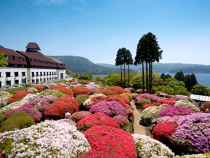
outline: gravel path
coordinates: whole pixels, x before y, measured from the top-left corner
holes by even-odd
[[[141,118],[141,114],[140,113],[137,109],[133,100],[130,104],[132,105],[130,106],[134,108],[134,126],[133,124],[134,128],[134,134],[140,134],[150,136],[152,139],[152,136],[150,132],[150,127],[146,127],[139,124]]]

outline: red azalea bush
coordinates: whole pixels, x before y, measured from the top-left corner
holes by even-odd
[[[89,115],[91,115],[91,113],[87,111],[80,111],[75,113],[74,113],[71,118],[73,119],[71,120],[75,120],[73,121],[77,122],[83,118]]]
[[[65,94],[72,96],[74,96],[74,94],[72,90],[67,88],[66,89],[64,85],[58,85],[53,87],[50,89],[54,89],[59,91]]]
[[[126,93],[126,91],[121,87],[116,86],[108,88],[108,90],[114,91],[117,95],[118,94]]]
[[[178,126],[178,124],[174,122],[165,121],[163,122],[158,124],[154,127],[153,131],[152,135],[153,133],[153,138],[158,140],[166,144],[169,144],[171,140],[170,136],[171,138],[171,136]]]
[[[131,134],[121,129],[116,128],[104,125],[102,126],[95,126],[87,130],[84,134],[91,146],[91,152],[92,150],[105,153],[110,153],[108,154],[116,156],[115,155],[120,158],[137,158],[137,154],[136,152],[134,140]]]
[[[39,90],[44,90],[44,85],[39,85],[35,86],[36,89]]]
[[[166,104],[167,106],[171,106],[175,104],[176,102],[176,100],[172,98],[163,98],[165,99],[160,99],[156,102],[162,104]]]
[[[10,97],[7,103],[10,104],[14,102],[19,101],[25,97],[27,95],[31,93],[31,92],[22,91],[18,91],[14,93],[12,97]]]
[[[195,111],[188,107],[182,106],[170,106],[172,107],[168,107],[164,109],[159,112],[158,117],[171,116],[169,117],[178,116],[190,115],[191,113],[195,113]]]
[[[104,151],[91,150],[79,156],[78,158],[119,158],[119,155],[117,154],[113,151],[108,151],[110,152]]]
[[[142,108],[145,109],[149,107],[152,107],[157,105],[151,104],[144,104]]]
[[[58,98],[57,100],[48,107],[47,108],[45,112],[45,116],[48,118],[58,119],[60,118],[64,118],[65,114],[67,110],[72,114],[79,111],[79,106],[76,100],[67,95],[66,96]]]
[[[112,118],[102,113],[94,113],[96,114],[89,115],[85,117],[78,122],[77,121],[77,126],[78,130],[86,130],[94,126],[99,125],[107,125],[113,127],[120,128],[119,124]]]
[[[127,105],[124,100],[120,97],[118,96],[120,95],[115,95],[113,96],[108,96],[106,97],[106,101],[117,101],[118,102],[123,106],[127,108],[128,107],[128,103]]]
[[[114,91],[107,89],[101,89],[97,91],[96,90],[95,94],[99,94],[99,93],[103,94],[107,96],[111,95],[115,95],[118,94]]]
[[[125,96],[126,97],[131,101],[132,101],[132,97],[133,98],[131,93],[122,93],[124,94],[119,94]]]
[[[126,104],[130,104],[130,99],[124,95],[122,94],[120,95],[115,95],[117,96],[123,100]]]
[[[85,87],[83,87],[77,86],[73,88],[73,93],[74,91],[75,95],[84,94],[86,95],[90,95],[91,93],[90,89],[89,89]]]

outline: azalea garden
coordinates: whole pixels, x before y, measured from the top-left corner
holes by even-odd
[[[117,86],[107,86],[105,88],[101,82],[81,81],[82,85],[73,80],[69,80],[61,83],[51,83],[44,85],[38,85],[34,87],[28,87],[26,91],[18,91],[13,94],[4,91],[0,91],[0,133],[0,149],[1,157],[65,157],[92,158],[113,157],[130,158],[134,157],[145,158],[183,158],[188,157],[197,158],[206,158],[210,157],[210,113],[205,109],[210,109],[210,102],[206,102],[202,107],[198,108],[195,102],[188,97],[183,95],[167,95],[142,93],[142,90],[136,90],[133,88],[124,88]],[[136,106],[140,115],[141,114],[140,124],[146,127],[150,127],[151,136],[142,135],[134,132],[134,110],[131,105]],[[72,114],[70,119],[65,119],[65,115],[67,111]]]

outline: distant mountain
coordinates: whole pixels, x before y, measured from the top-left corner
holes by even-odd
[[[208,65],[193,64],[189,64],[175,63],[153,63],[153,71],[161,73],[175,73],[179,71],[183,71],[185,74],[192,73],[198,74],[210,73],[210,65],[206,66]],[[109,68],[120,68],[118,65],[118,67],[114,65],[110,64],[105,64],[97,63],[97,65],[98,65]],[[141,65],[136,66],[132,65],[131,64],[130,69],[134,72],[139,72],[137,71],[141,70]],[[126,67],[127,69],[127,66]]]
[[[66,67],[72,70],[72,72],[82,74],[88,73],[89,74],[106,74],[115,72],[119,72],[119,70],[117,69],[112,69],[101,66],[96,64],[92,62],[86,58],[77,56],[47,56],[49,57],[53,57],[65,63]]]

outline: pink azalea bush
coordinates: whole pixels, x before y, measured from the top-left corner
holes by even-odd
[[[152,94],[145,93],[137,95],[135,100],[138,101],[140,99],[149,99],[153,102],[155,102],[159,99],[157,95],[156,94]]]
[[[170,106],[172,107],[168,107],[164,109],[159,112],[158,117],[168,116],[172,117],[175,116],[179,116],[188,115],[192,113],[195,113],[195,111],[190,108],[182,106]]]
[[[128,119],[124,116],[120,115],[117,115],[112,118],[120,125],[121,129],[122,128],[129,124],[130,123]]]
[[[121,115],[122,116],[127,117],[127,113],[126,108],[121,105],[121,104],[116,101],[103,101],[99,102],[91,107],[89,111],[89,112],[93,113],[97,113],[98,112],[103,113],[111,117],[113,117],[117,115]]]

